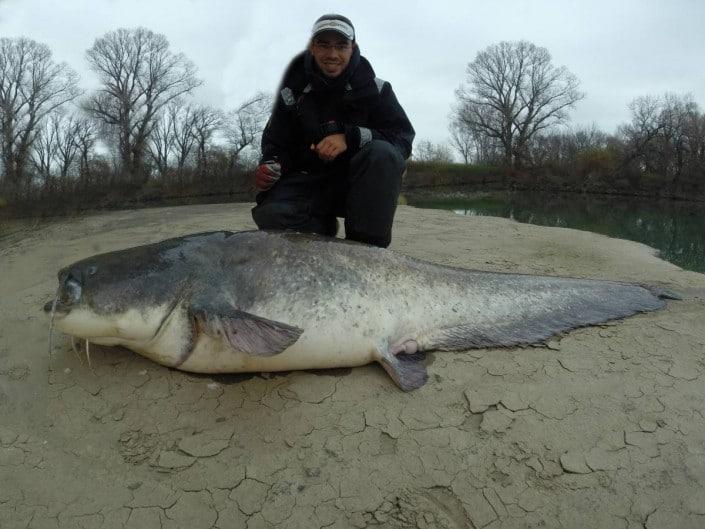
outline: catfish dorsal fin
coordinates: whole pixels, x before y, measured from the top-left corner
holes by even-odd
[[[282,352],[297,341],[303,330],[297,327],[268,319],[237,309],[229,304],[225,305],[221,304],[213,306],[198,304],[192,304],[189,308],[189,313],[195,322],[197,329],[215,338],[220,338],[234,349],[250,355],[263,357],[276,355]]]

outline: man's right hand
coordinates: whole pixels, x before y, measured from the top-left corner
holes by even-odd
[[[259,191],[266,191],[274,185],[281,176],[281,165],[275,161],[267,161],[258,166],[255,172],[255,188]]]

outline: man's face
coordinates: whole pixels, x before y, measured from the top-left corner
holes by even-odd
[[[309,46],[309,50],[313,56],[316,63],[320,69],[327,77],[334,78],[342,74],[349,62],[353,52],[354,43],[348,40],[338,33],[331,31],[326,31],[314,37]]]

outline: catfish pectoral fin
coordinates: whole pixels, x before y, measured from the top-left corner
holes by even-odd
[[[425,364],[425,353],[421,352],[417,352],[413,354],[405,354],[403,353],[395,355],[387,351],[378,361],[398,386],[405,391],[410,391],[418,388],[424,385],[428,378],[428,373]]]
[[[267,357],[277,355],[296,342],[303,332],[300,328],[254,315],[231,307],[197,307],[191,306],[189,311],[198,329],[214,338],[219,338],[227,343],[234,349],[250,355]]]

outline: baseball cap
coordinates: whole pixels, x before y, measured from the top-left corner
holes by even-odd
[[[352,22],[347,18],[341,15],[335,14],[327,14],[320,17],[313,25],[311,38],[325,31],[334,31],[340,34],[348,40],[353,41],[355,40],[355,32]]]

